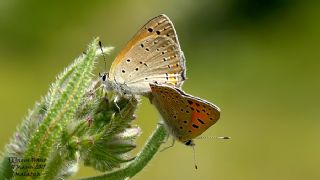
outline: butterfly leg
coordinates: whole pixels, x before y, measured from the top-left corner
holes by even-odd
[[[173,147],[175,143],[175,139],[173,137],[172,141],[173,140],[171,145],[164,148],[159,151],[162,152],[167,149]],[[164,144],[167,143],[168,140],[170,136],[167,132],[167,134],[164,141],[160,142]],[[160,126],[165,126],[164,122],[162,121],[161,121],[157,123],[159,127]]]
[[[128,101],[132,104],[131,105],[135,106],[136,105],[132,103],[134,102],[137,102],[138,100],[134,94],[131,94],[130,99],[130,101]]]
[[[124,98],[126,98],[132,106],[136,106],[136,104],[134,102],[138,101],[136,97],[134,96],[136,95],[130,94],[120,94],[116,95],[113,101],[113,102],[118,110],[120,114],[121,117],[123,117],[121,113],[121,109],[118,104],[119,101],[121,97]]]
[[[172,138],[172,144],[168,146],[163,148],[163,149],[160,150],[160,152],[162,152],[174,146],[175,142],[175,140],[176,139]],[[165,143],[164,141],[163,143]]]
[[[88,92],[88,94],[92,94],[90,95],[96,94],[97,91],[101,89],[106,89],[106,85],[100,82],[102,81],[99,80],[95,82],[90,88]],[[99,72],[99,77],[101,78],[102,76]]]
[[[120,107],[119,106],[117,103],[119,100],[119,95],[116,95],[113,101],[114,104],[118,110],[121,117],[123,118]]]

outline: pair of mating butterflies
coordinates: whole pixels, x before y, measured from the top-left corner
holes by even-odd
[[[184,56],[179,44],[176,32],[172,23],[166,15],[160,15],[147,22],[127,44],[117,56],[111,66],[109,73],[105,74],[102,79],[107,89],[123,94],[144,95],[150,98],[150,100],[156,107],[163,118],[165,123],[174,137],[185,144],[190,146],[194,145],[192,140],[201,134],[218,120],[220,116],[220,111],[218,107],[211,103],[199,98],[187,94],[180,89],[186,77],[186,68]]]

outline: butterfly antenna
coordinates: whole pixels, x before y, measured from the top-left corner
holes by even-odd
[[[219,137],[198,137],[195,139],[231,139],[231,137],[226,136],[223,136]]]
[[[99,41],[99,46],[102,53],[102,54],[104,61],[104,72],[108,71],[107,70],[107,67],[106,58],[105,54],[103,50],[102,43],[103,42]]]
[[[194,160],[195,169],[198,169],[197,162],[196,164],[196,159],[195,146],[192,146],[193,150]]]

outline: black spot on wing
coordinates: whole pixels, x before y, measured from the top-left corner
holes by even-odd
[[[202,120],[198,118],[197,120],[202,124],[205,124]]]
[[[197,128],[199,128],[199,126],[195,124],[192,124],[192,127]]]

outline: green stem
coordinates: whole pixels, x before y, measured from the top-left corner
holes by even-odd
[[[9,160],[9,157],[6,155],[2,157],[2,161],[0,163],[1,163],[0,166],[1,167],[0,170],[0,179],[12,179],[12,178],[14,174],[13,169]]]
[[[60,154],[59,155],[59,151],[55,151],[47,165],[46,170],[42,179],[56,179],[57,176],[63,167],[64,165],[65,157]]]
[[[82,180],[92,180],[117,179],[123,179],[132,177],[135,175],[144,168],[157,152],[159,148],[164,141],[165,139],[168,135],[166,130],[163,124],[158,124],[157,128],[156,128],[144,147],[134,160],[132,161],[125,167],[116,171],[98,176],[85,178],[81,179]]]

